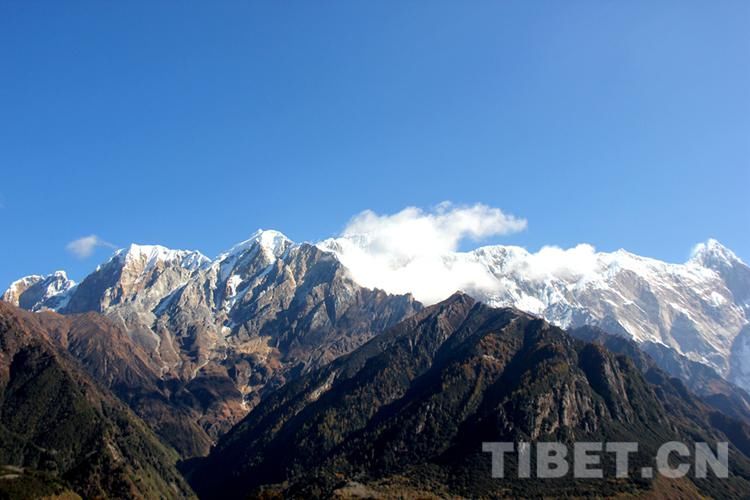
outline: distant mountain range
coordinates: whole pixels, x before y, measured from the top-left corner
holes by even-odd
[[[731,251],[713,239],[697,246],[686,264],[671,264],[622,251],[598,254],[585,245],[567,252],[531,253],[517,246],[492,246],[440,256],[444,272],[485,273],[465,283],[463,291],[492,306],[511,306],[539,316],[563,328],[594,325],[632,338],[638,342],[664,345],[689,359],[707,365],[738,386],[750,390],[750,268]],[[29,276],[12,283],[2,299],[29,310],[49,309],[64,313],[99,311],[118,317],[131,329],[136,327],[142,343],[154,351],[165,372],[179,372],[183,378],[204,363],[209,362],[228,336],[257,331],[262,325],[245,323],[268,299],[260,298],[269,287],[277,289],[280,276],[266,277],[278,259],[292,274],[302,272],[292,264],[301,258],[328,261],[347,282],[347,286],[371,287],[370,279],[360,279],[354,256],[366,243],[366,235],[326,240],[317,244],[295,244],[277,231],[261,231],[212,260],[197,252],[170,250],[159,246],[134,246],[121,250],[77,286],[62,271],[49,276]],[[162,344],[159,328],[178,330],[174,321],[192,324],[193,330],[204,330],[188,355],[171,342]],[[393,267],[408,276],[413,261],[393,263]],[[401,286],[383,288],[387,293],[409,292]],[[416,300],[403,298],[413,307],[418,307]]]
[[[5,339],[32,338],[48,359],[62,360],[55,378],[66,392],[91,380],[95,409],[108,408],[98,417],[87,412],[115,438],[123,427],[136,430],[138,453],[126,457],[115,440],[100,460],[120,462],[127,472],[149,467],[161,470],[166,481],[83,485],[76,474],[95,474],[76,465],[88,448],[71,436],[63,437],[69,459],[53,466],[35,455],[14,450],[37,448],[43,433],[8,439],[0,450],[0,465],[24,463],[43,492],[69,487],[79,492],[118,496],[118,488],[133,488],[144,496],[186,497],[193,494],[174,469],[175,459],[210,456],[181,465],[196,491],[204,497],[264,492],[303,496],[325,494],[388,496],[399,489],[421,497],[425,494],[495,495],[498,485],[476,476],[489,467],[474,448],[480,438],[646,438],[647,442],[688,437],[731,441],[738,458],[735,479],[725,484],[683,485],[687,491],[733,496],[749,485],[750,395],[744,390],[750,381],[750,268],[715,240],[698,246],[687,264],[669,264],[620,251],[607,254],[582,247],[571,255],[531,253],[517,247],[497,246],[439,256],[440,275],[468,270],[465,292],[428,308],[401,286],[380,290],[361,274],[361,263],[352,257],[368,242],[361,235],[314,243],[294,243],[277,231],[260,231],[212,260],[197,252],[136,245],[120,250],[77,284],[62,272],[19,279],[2,296],[0,341],[11,378],[0,379],[0,394],[13,394],[14,371],[25,355]],[[37,387],[6,404],[29,408],[26,419],[37,413],[50,416],[40,424],[45,431],[57,417],[38,396],[43,389]],[[605,487],[612,493],[660,486],[636,482]],[[388,264],[408,278],[410,261],[397,259]],[[585,492],[587,486],[576,483],[557,485],[573,495]],[[504,482],[502,491],[524,496],[535,493]],[[0,424],[17,434],[17,422],[5,413]],[[490,423],[505,431],[493,436]],[[81,409],[73,395],[65,402]],[[416,454],[430,458],[420,466]]]
[[[750,268],[731,251],[713,239],[695,247],[690,261],[683,264],[671,264],[620,250],[612,253],[595,252],[591,246],[583,245],[567,250],[547,248],[535,253],[513,246],[488,246],[473,251],[431,255],[426,259],[393,259],[386,268],[400,276],[424,276],[426,269],[440,276],[467,276],[462,283],[462,290],[490,305],[514,307],[539,316],[563,328],[593,325],[627,336],[639,342],[662,344],[691,359],[710,366],[727,379],[747,390],[750,386]],[[400,279],[396,285],[361,270],[362,251],[368,249],[367,234],[323,241],[320,246],[333,252],[370,286],[381,284],[389,292],[421,290],[420,283]]]

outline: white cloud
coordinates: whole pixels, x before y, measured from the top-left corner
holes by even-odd
[[[402,258],[407,258],[426,255],[437,255],[457,250],[461,241],[469,237],[476,241],[491,236],[508,234],[524,230],[527,225],[526,220],[507,215],[499,209],[480,204],[467,207],[456,207],[447,201],[439,205],[429,213],[415,207],[409,207],[393,215],[379,215],[369,210],[363,212],[353,218],[343,232],[343,237],[354,237],[365,236],[368,247],[377,252],[382,252]]]
[[[87,258],[93,254],[94,250],[98,247],[116,248],[116,246],[102,239],[95,235],[90,235],[72,241],[66,245],[66,249],[78,258],[83,259]]]
[[[556,246],[545,246],[535,253],[525,253],[519,258],[515,259],[510,263],[508,271],[518,274],[527,279],[539,281],[547,279],[554,279],[571,282],[594,275],[601,264],[598,259],[595,248],[588,244],[580,244],[567,250]]]
[[[457,290],[491,289],[497,287],[497,281],[477,259],[457,252],[461,242],[466,239],[478,241],[491,236],[504,235],[524,230],[527,225],[526,220],[506,214],[499,209],[480,204],[459,207],[446,202],[429,211],[409,207],[393,215],[379,215],[367,209],[352,219],[339,238],[322,242],[321,246],[336,252],[342,262],[350,271],[354,280],[366,287],[380,288],[392,293],[413,293],[416,298],[426,303],[433,303],[445,298]]]

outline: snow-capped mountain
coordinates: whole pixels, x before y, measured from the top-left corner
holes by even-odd
[[[64,314],[100,312],[111,320],[147,353],[149,369],[160,378],[156,384],[166,390],[148,398],[173,397],[180,411],[194,416],[198,435],[171,443],[179,448],[186,442],[196,443],[180,450],[187,455],[206,452],[209,444],[258,403],[262,394],[284,383],[287,378],[324,364],[356,348],[376,334],[422,308],[411,296],[391,294],[358,286],[334,255],[307,243],[296,244],[277,231],[260,231],[212,260],[195,251],[173,250],[158,246],[133,245],[118,251],[76,286],[59,286],[42,295],[36,291],[53,278],[29,277],[15,283],[3,297],[30,310],[51,309]],[[168,424],[140,397],[131,403],[142,416],[157,427]]]
[[[57,310],[70,313],[93,311],[101,312],[121,303],[135,302],[147,309],[152,307],[173,290],[184,283],[194,272],[210,263],[210,259],[196,251],[173,250],[157,245],[139,245],[133,244],[126,248],[116,251],[112,257],[88,276],[76,287],[68,292],[70,297],[66,305]]]
[[[697,245],[694,250],[691,262],[716,272],[723,280],[733,297],[735,303],[744,309],[747,315],[750,316],[750,268],[741,261],[738,256],[715,240],[711,239],[704,243]]]
[[[57,271],[47,276],[33,275],[22,278],[12,283],[2,296],[1,300],[25,309],[35,311],[46,309],[58,310],[65,307],[70,296],[70,292],[75,286],[75,282],[69,279],[64,271]]]
[[[314,245],[294,243],[277,231],[260,231],[211,260],[198,252],[170,250],[163,247],[133,245],[118,252],[75,287],[61,272],[45,278],[35,276],[16,281],[2,297],[29,310],[53,309],[63,313],[99,311],[118,321],[150,352],[161,373],[188,381],[215,366],[228,368],[245,401],[253,405],[266,382],[279,383],[290,366],[314,366],[340,355],[421,306],[413,298],[397,298],[374,289],[394,294],[414,293],[415,298],[429,304],[451,294],[454,286],[493,306],[511,306],[537,315],[565,328],[592,324],[644,343],[661,344],[710,367],[732,382],[750,390],[750,267],[714,239],[697,246],[689,260],[682,264],[668,263],[619,250],[611,253],[597,252],[587,244],[568,249],[546,248],[534,253],[517,246],[486,246],[473,251],[423,255],[371,255],[366,234],[327,240]]]
[[[750,268],[733,253],[713,239],[696,247],[690,260],[683,264],[672,264],[640,256],[621,250],[612,253],[596,252],[590,245],[582,245],[566,250],[548,247],[534,253],[517,246],[487,246],[468,252],[390,256],[372,250],[365,234],[322,241],[320,247],[332,252],[350,269],[355,280],[366,286],[378,286],[392,293],[410,291],[427,304],[450,293],[451,283],[492,306],[511,306],[537,315],[565,328],[590,324],[628,336],[639,342],[655,342],[665,345],[690,358],[712,367],[729,380],[750,389],[750,310]]]

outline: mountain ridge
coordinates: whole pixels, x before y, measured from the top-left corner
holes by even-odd
[[[461,289],[489,305],[514,307],[537,315],[564,328],[593,325],[626,335],[638,341],[663,344],[694,361],[708,365],[732,382],[750,389],[750,374],[742,369],[750,359],[750,328],[750,268],[730,250],[712,239],[695,247],[692,256],[684,264],[673,264],[619,250],[614,252],[596,252],[592,246],[583,244],[566,250],[554,247],[544,247],[535,254],[519,246],[492,245],[465,252],[405,255],[409,258],[390,259],[376,248],[370,248],[367,239],[355,236],[325,240],[318,245],[333,252],[352,272],[354,279],[366,286],[378,286],[389,292],[410,291],[419,299],[448,295],[458,279]]]
[[[330,254],[306,243],[295,244],[276,231],[261,231],[210,261],[198,252],[170,250],[163,247],[134,245],[119,251],[74,287],[69,288],[59,312],[67,316],[92,312],[101,313],[143,353],[149,379],[142,384],[152,389],[144,395],[126,393],[124,399],[158,429],[177,424],[163,410],[164,397],[176,404],[192,425],[182,427],[183,433],[168,433],[170,444],[187,457],[207,453],[209,445],[249,411],[264,394],[283,384],[289,378],[327,362],[359,346],[381,331],[422,307],[409,296],[391,296],[381,291],[364,289],[352,281],[341,264]],[[106,348],[87,353],[86,363],[97,363],[96,358],[107,358]],[[112,383],[128,386],[127,380]],[[46,309],[37,303],[33,310]],[[59,300],[59,295],[46,300]]]
[[[731,382],[750,390],[750,269],[736,254],[713,238],[694,247],[691,257],[683,264],[668,263],[620,250],[610,253],[594,251],[593,247],[582,245],[566,250],[546,247],[534,254],[519,246],[494,245],[441,256],[450,275],[467,272],[476,281],[460,289],[491,305],[515,307],[542,317],[564,328],[591,325],[626,334],[637,341],[662,344],[693,360],[710,366]],[[191,273],[218,266],[217,283],[225,288],[216,292],[229,310],[234,306],[233,300],[242,296],[241,273],[232,273],[236,260],[251,248],[258,248],[264,255],[263,263],[267,266],[288,251],[308,243],[295,243],[277,230],[260,230],[212,260],[195,251],[171,250],[163,247],[135,245],[119,250],[78,285],[57,274],[45,277],[33,276],[16,281],[3,295],[2,299],[31,310],[52,309],[63,313],[106,309],[112,300],[127,299],[128,289],[102,299],[100,290],[90,291],[95,284],[90,278],[117,259],[137,254],[143,260],[141,273],[146,273],[161,263],[172,262],[171,269],[182,269],[172,283],[156,293],[164,308],[168,305],[168,295],[187,282]],[[313,245],[334,255],[346,268],[355,282],[366,288],[379,288],[393,294],[414,292],[418,287],[389,285],[379,273],[374,280],[358,271],[362,265],[358,260],[368,244],[365,238],[358,235],[325,240]],[[402,269],[406,275],[413,261],[395,262],[389,272]],[[148,279],[133,271],[131,281]],[[445,297],[454,291],[446,288]]]
[[[347,249],[368,243],[362,237],[331,239],[315,244],[294,242],[276,230],[260,230],[212,260],[195,251],[172,250],[156,245],[133,245],[119,251],[78,284],[67,283],[65,274],[25,280],[2,296],[31,310],[56,309],[65,314],[100,311],[113,320],[148,353],[152,369],[161,379],[178,381],[181,387],[204,379],[227,389],[217,393],[200,383],[200,394],[211,394],[201,405],[209,440],[215,439],[255,405],[265,393],[305,371],[327,363],[361,345],[372,336],[423,307],[411,295],[395,296],[366,287],[347,263]],[[750,327],[745,310],[745,292],[750,289],[750,270],[739,257],[713,239],[697,246],[686,264],[670,264],[626,252],[597,253],[585,244],[568,251],[550,250],[533,254],[520,247],[495,245],[452,255],[446,265],[466,260],[455,272],[472,265],[491,277],[488,287],[465,291],[488,305],[522,309],[567,329],[592,325],[635,340],[647,353],[666,348],[676,355],[656,356],[658,364],[669,372],[678,356],[706,366],[746,390],[750,385]],[[700,394],[708,386],[719,399],[735,392],[731,387],[705,383],[706,376],[692,377],[693,369],[679,373]],[[744,414],[744,396],[730,396]],[[206,435],[195,438],[206,444]]]
[[[330,496],[355,487],[385,496],[406,490],[418,496],[509,497],[584,495],[592,485],[571,480],[549,481],[497,480],[490,477],[489,458],[481,453],[481,442],[510,441],[639,441],[639,455],[631,465],[645,465],[658,444],[674,439],[727,440],[725,432],[740,432],[733,453],[733,477],[727,481],[698,481],[693,484],[705,494],[737,498],[750,484],[750,463],[744,437],[750,428],[714,412],[691,395],[680,382],[651,367],[643,373],[627,356],[616,355],[599,345],[579,341],[541,319],[518,310],[491,308],[461,293],[413,315],[346,356],[294,380],[262,401],[247,417],[219,441],[209,457],[184,464],[185,473],[197,492],[205,498],[282,497]],[[641,494],[657,486],[635,477],[628,481],[603,481],[597,484],[597,495]]]

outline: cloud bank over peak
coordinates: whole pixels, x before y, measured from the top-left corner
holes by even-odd
[[[460,290],[499,304],[516,303],[532,289],[565,290],[572,286],[590,286],[626,269],[640,276],[649,276],[662,273],[687,274],[692,280],[694,272],[679,264],[671,264],[634,255],[622,250],[610,253],[597,252],[594,246],[584,243],[568,248],[545,246],[533,253],[521,247],[502,245],[480,247],[466,252],[459,251],[462,242],[469,240],[478,242],[491,236],[500,236],[518,232],[526,229],[526,220],[485,205],[459,206],[443,203],[430,210],[408,207],[394,214],[380,214],[367,210],[355,216],[338,237],[320,242],[318,246],[334,253],[349,270],[353,279],[364,287],[381,289],[394,294],[411,293],[424,304],[434,304]],[[525,310],[542,313],[544,304],[535,298],[534,303],[524,303]],[[712,256],[722,254],[716,248],[722,249],[718,243],[709,241]],[[529,289],[520,290],[518,282]]]
[[[359,239],[372,251],[388,256],[394,256],[400,259],[417,257],[432,254],[442,254],[456,251],[463,240],[467,238],[476,241],[492,236],[511,234],[524,230],[527,225],[527,220],[503,213],[500,209],[480,204],[469,206],[455,206],[449,202],[443,202],[429,212],[415,207],[408,207],[393,215],[379,215],[368,209],[352,218],[342,234],[343,237]]]
[[[490,289],[498,285],[484,265],[475,259],[468,259],[457,253],[461,242],[468,239],[477,242],[489,237],[511,234],[524,230],[527,225],[526,220],[505,213],[500,209],[481,204],[458,206],[445,202],[427,211],[411,206],[391,215],[380,215],[368,210],[359,214],[352,219],[338,238],[323,241],[319,244],[322,248],[335,252],[356,281],[364,286],[383,289],[392,293],[413,293],[421,302],[432,303],[441,300],[457,290]]]

